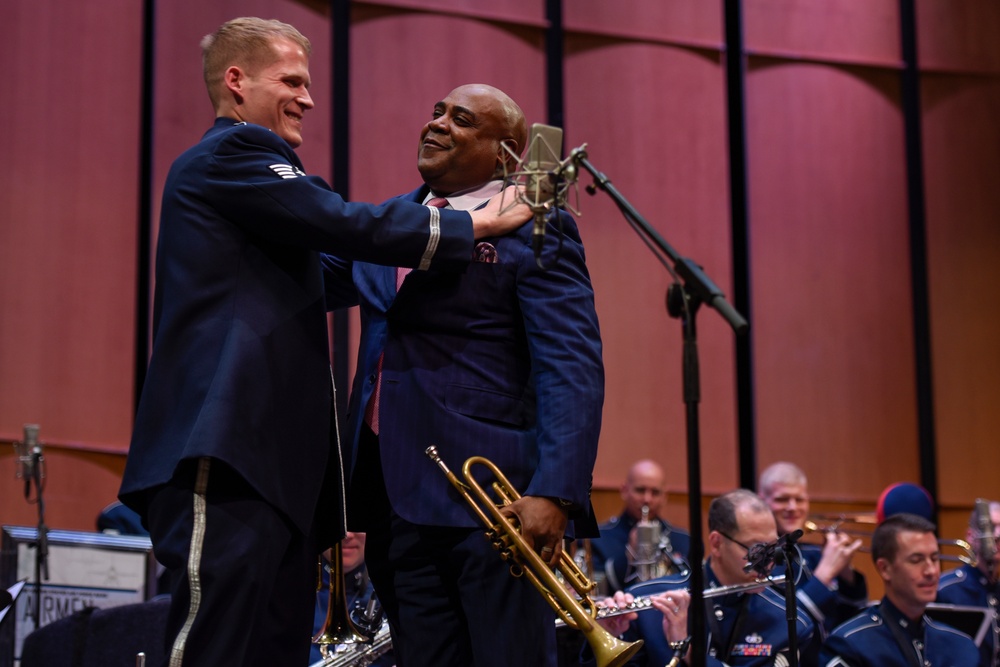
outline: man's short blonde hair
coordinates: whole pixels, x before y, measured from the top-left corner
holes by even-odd
[[[213,106],[218,110],[223,92],[223,80],[225,71],[232,65],[240,66],[251,75],[274,62],[278,57],[273,47],[273,40],[277,38],[287,39],[301,46],[308,56],[312,50],[308,39],[291,25],[275,20],[267,20],[254,17],[241,17],[226,22],[213,33],[205,36],[201,42],[204,78]]]

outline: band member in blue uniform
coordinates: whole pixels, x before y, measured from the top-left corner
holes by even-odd
[[[797,604],[813,618],[823,636],[866,607],[868,600],[867,584],[863,574],[852,568],[852,558],[861,545],[861,541],[842,532],[831,531],[826,533],[823,547],[799,542],[802,571],[796,588]],[[810,508],[807,477],[800,468],[789,462],[777,462],[767,467],[759,476],[758,492],[771,509],[775,517],[779,536],[804,529]],[[775,569],[774,575],[784,574],[784,566]]]
[[[971,638],[952,628],[934,621],[925,615],[926,606],[935,599],[940,574],[939,549],[934,524],[920,516],[902,513],[887,517],[876,529],[872,538],[872,557],[876,568],[885,585],[885,595],[878,605],[872,606],[840,626],[825,640],[821,650],[821,666],[828,667],[975,667],[979,660],[978,650]]]
[[[705,584],[710,588],[737,586],[739,590],[705,599],[708,645],[699,649],[707,652],[705,664],[710,667],[737,666],[787,666],[790,641],[784,596],[768,585],[754,586],[755,572],[745,572],[750,548],[757,543],[772,543],[778,538],[772,512],[758,496],[749,490],[737,489],[712,500],[708,514],[708,559],[705,565]],[[640,612],[623,636],[627,640],[644,639],[644,645],[628,664],[632,667],[661,667],[671,661],[687,636],[690,594],[682,588],[685,582],[674,577],[664,577],[635,585],[626,591],[633,596],[651,596],[658,613],[651,611]],[[810,617],[799,608],[796,615],[795,636],[801,667],[815,667],[819,637]],[[682,664],[689,664],[691,652],[699,647],[687,646]],[[584,657],[588,659],[589,647],[584,649]]]
[[[335,438],[326,310],[355,297],[344,264],[320,253],[427,269],[463,269],[471,260],[475,235],[505,233],[531,216],[527,208],[475,213],[432,210],[417,203],[397,201],[380,206],[345,203],[321,178],[308,176],[294,150],[301,144],[304,117],[314,104],[310,94],[309,43],[294,27],[278,22],[246,17],[228,22],[202,42],[204,75],[217,120],[200,141],[174,161],[164,187],[157,251],[151,356],[119,498],[139,513],[150,533],[156,558],[172,573],[172,600],[167,627],[172,667],[239,665],[244,667],[305,664],[308,656],[318,553],[344,534],[342,459]],[[343,279],[325,282],[325,270]]]
[[[603,405],[604,377],[599,328],[582,242],[574,220],[564,212],[548,221],[540,269],[534,256],[530,228],[481,241],[474,261],[463,275],[408,274],[369,264],[356,264],[354,278],[361,297],[362,337],[351,401],[349,431],[357,448],[348,498],[349,525],[367,533],[367,563],[379,598],[389,618],[396,658],[408,667],[478,667],[553,664],[555,652],[554,614],[526,577],[515,579],[484,535],[484,526],[424,450],[435,444],[443,461],[460,475],[464,460],[478,454],[492,461],[522,496],[506,510],[515,515],[527,545],[549,564],[559,556],[569,520],[575,521],[578,537],[597,533],[588,498]],[[501,190],[507,146],[516,156],[525,148],[524,113],[504,92],[486,84],[460,85],[436,104],[420,134],[417,167],[425,183],[401,200],[473,209]],[[580,532],[580,521],[591,524],[591,534]]]
[[[649,578],[638,576],[632,565],[630,555],[638,552],[638,538],[636,526],[642,518],[643,507],[648,511],[648,521],[655,521],[659,526],[662,548],[657,550],[659,576],[666,574],[678,574],[690,569],[687,560],[690,544],[690,536],[686,531],[674,527],[659,516],[665,501],[665,477],[663,469],[658,463],[648,459],[635,462],[631,467],[620,491],[624,506],[621,514],[600,526],[600,538],[592,541],[592,557],[595,579],[605,578],[608,593],[624,589],[628,586]]]
[[[985,534],[982,529],[978,512],[972,511],[966,539],[973,547],[976,557],[976,565],[965,564],[958,568],[941,574],[938,586],[937,602],[949,604],[985,608],[990,617],[991,626],[980,646],[980,667],[1000,667],[1000,624],[998,620],[998,602],[1000,598],[1000,584],[998,580],[998,566],[997,547],[1000,542],[1000,503],[993,501],[988,503],[987,508],[991,530]]]

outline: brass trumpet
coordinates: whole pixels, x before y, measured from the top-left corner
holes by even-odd
[[[452,485],[469,504],[479,518],[487,527],[486,536],[500,553],[501,558],[509,563],[510,572],[514,577],[526,576],[566,625],[582,632],[593,650],[599,667],[622,667],[643,644],[642,640],[629,643],[617,639],[595,622],[598,608],[588,594],[595,586],[579,569],[570,556],[563,552],[556,568],[563,581],[572,586],[579,598],[574,597],[560,582],[555,573],[529,546],[520,533],[519,527],[500,512],[499,508],[520,499],[520,495],[501,471],[490,460],[477,456],[471,457],[464,462],[462,472],[465,482],[460,481],[441,460],[433,444],[424,453],[437,464]],[[496,480],[490,485],[500,500],[499,506],[475,480],[471,470],[476,464],[485,466]]]
[[[367,643],[372,641],[372,637],[364,634],[352,620],[348,612],[343,567],[342,545],[339,541],[332,549],[332,560],[331,564],[327,615],[323,626],[312,639],[312,643],[320,645],[321,654],[326,658],[331,645]],[[322,581],[322,559],[320,558],[318,568],[319,572],[317,591],[319,591]]]
[[[864,530],[852,528],[843,528],[844,524],[856,524],[873,525],[877,522],[874,514],[864,513],[854,514],[818,515],[804,522],[803,527],[808,532],[824,533],[831,532],[840,532],[863,539],[870,539],[873,534],[874,530]],[[977,564],[977,557],[972,545],[964,539],[940,539],[936,540],[941,547],[955,547],[964,552],[956,555],[941,553],[938,560],[952,562],[960,562],[974,566]],[[870,546],[864,545],[858,549],[864,553],[870,553]]]

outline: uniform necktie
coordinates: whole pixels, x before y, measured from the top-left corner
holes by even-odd
[[[375,375],[375,388],[365,410],[365,422],[377,436],[379,432],[379,405],[384,352],[380,356],[377,365]],[[413,269],[398,266],[395,271],[397,293],[405,278]],[[434,197],[426,202],[426,206],[438,208],[445,208],[448,204],[448,199],[440,197]]]

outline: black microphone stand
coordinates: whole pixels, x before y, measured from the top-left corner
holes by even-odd
[[[743,570],[747,572],[754,569],[761,578],[768,578],[772,564],[785,563],[784,589],[788,639],[788,667],[798,667],[799,663],[797,631],[797,606],[795,588],[794,564],[798,559],[801,573],[801,558],[795,542],[803,535],[803,530],[799,529],[778,538],[775,542],[754,545],[748,553],[748,563]]]
[[[798,530],[793,533],[788,534],[782,544],[782,552],[784,556],[786,575],[784,589],[786,608],[786,616],[789,647],[788,660],[789,667],[798,667],[799,663],[797,631],[797,604],[795,590],[795,578],[793,570],[796,560],[799,560],[799,553],[795,545],[796,541],[802,534],[802,530]],[[799,566],[800,573],[802,565],[800,560]],[[815,631],[819,633],[819,627]]]
[[[598,188],[606,192],[622,212],[630,225],[674,278],[665,298],[669,316],[681,320],[683,336],[683,387],[686,417],[689,504],[689,527],[691,542],[689,561],[695,565],[691,567],[689,624],[692,650],[690,667],[704,667],[706,659],[706,619],[703,592],[705,586],[702,564],[704,557],[701,510],[700,442],[698,404],[700,400],[700,379],[695,316],[700,305],[704,303],[717,310],[739,335],[748,330],[748,323],[726,300],[722,292],[693,260],[680,256],[613,186],[608,178],[588,161],[585,144],[571,152],[568,162],[575,171],[581,166],[594,177],[594,183],[585,187],[592,196]],[[568,180],[575,178],[576,173],[565,174]]]
[[[37,494],[38,521],[35,545],[35,604],[32,616],[35,624],[34,630],[41,627],[42,580],[49,580],[49,575],[47,559],[48,555],[47,530],[45,523],[45,506],[43,494],[41,467],[44,459],[40,447],[36,446],[30,454],[32,460],[31,469],[31,474],[25,485],[25,498],[29,499],[31,482],[34,482]]]

